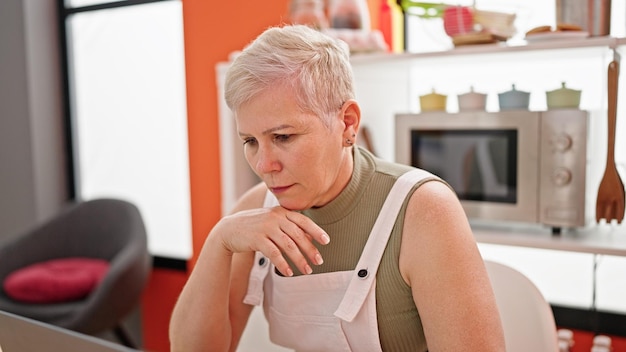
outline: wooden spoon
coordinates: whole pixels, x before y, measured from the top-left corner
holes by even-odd
[[[618,61],[614,59],[609,65],[608,70],[608,121],[607,152],[606,167],[598,190],[598,194],[596,202],[596,221],[600,223],[600,219],[605,219],[608,224],[615,219],[619,225],[623,219],[625,210],[625,193],[624,186],[616,167],[614,153],[616,124],[618,80],[619,74],[619,65]]]

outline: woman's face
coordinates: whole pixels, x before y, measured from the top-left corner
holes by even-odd
[[[301,210],[325,205],[336,197],[350,180],[352,169],[351,149],[344,146],[345,135],[351,131],[345,132],[346,126],[338,110],[330,127],[326,126],[319,117],[299,110],[291,90],[281,87],[261,93],[239,108],[236,119],[239,136],[243,140],[245,157],[250,166],[277,198],[282,207],[293,210]]]

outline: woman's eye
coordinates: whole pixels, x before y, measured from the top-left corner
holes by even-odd
[[[256,142],[257,141],[253,138],[247,138],[243,140],[243,144],[246,145],[254,145]]]
[[[280,135],[275,135],[274,139],[278,142],[286,142],[290,140],[291,135],[283,134],[278,134]]]

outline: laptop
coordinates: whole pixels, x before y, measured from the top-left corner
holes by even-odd
[[[136,350],[105,340],[34,320],[3,311],[0,311],[0,352],[27,352],[48,351],[79,352],[131,352]]]

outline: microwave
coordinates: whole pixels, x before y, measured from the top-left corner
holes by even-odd
[[[470,221],[530,223],[550,227],[556,235],[563,228],[583,227],[586,223],[585,207],[587,158],[587,144],[588,112],[576,109],[557,109],[545,111],[537,111],[463,112],[457,113],[435,112],[395,114],[395,158],[397,162],[424,169],[442,178],[454,189]]]

